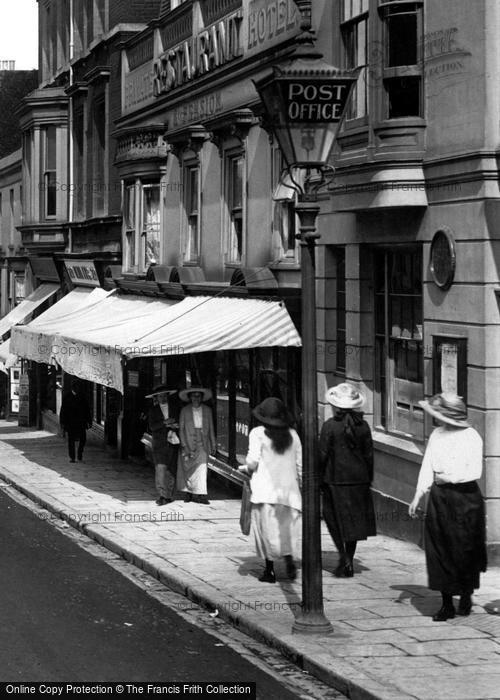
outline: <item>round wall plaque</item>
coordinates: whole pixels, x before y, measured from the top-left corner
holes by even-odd
[[[430,270],[433,281],[440,288],[444,290],[448,289],[452,284],[454,277],[456,265],[456,256],[454,239],[450,229],[444,227],[435,233],[432,241],[430,253]]]

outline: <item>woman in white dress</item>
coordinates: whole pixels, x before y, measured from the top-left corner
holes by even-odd
[[[301,493],[302,449],[300,440],[295,430],[291,428],[288,413],[281,399],[271,397],[266,399],[253,410],[253,415],[263,424],[251,430],[249,437],[249,447],[245,466],[240,467],[241,471],[251,474],[252,529],[254,536],[257,554],[265,560],[265,570],[259,580],[263,582],[274,583],[276,579],[274,568],[274,559],[281,557],[285,558],[287,575],[290,580],[296,579],[296,567],[294,558],[298,553],[298,545],[301,529]]]
[[[485,516],[483,497],[476,480],[482,476],[483,443],[479,434],[469,424],[465,405],[461,398],[453,394],[439,394],[426,401],[419,402],[425,410],[442,424],[434,430],[429,439],[420,471],[415,496],[409,507],[409,514],[415,518],[418,505],[422,497],[429,491],[425,522],[425,550],[430,590],[440,590],[442,597],[442,607],[433,617],[433,621],[444,621],[455,616],[453,596],[458,595],[460,599],[457,611],[459,615],[469,615],[472,607],[471,595],[479,586],[480,572],[486,571]]]

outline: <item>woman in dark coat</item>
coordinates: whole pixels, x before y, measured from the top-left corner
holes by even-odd
[[[320,462],[323,499],[323,515],[329,531],[340,555],[340,559],[334,575],[338,577],[353,577],[353,559],[358,541],[376,535],[375,517],[370,487],[373,479],[373,446],[370,428],[359,411],[364,402],[363,396],[355,388],[347,382],[327,390],[326,399],[336,409],[334,417],[326,421],[322,427],[320,439]]]

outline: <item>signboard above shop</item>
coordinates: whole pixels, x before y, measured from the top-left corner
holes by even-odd
[[[100,286],[98,275],[96,269],[95,264],[92,260],[76,259],[69,260],[65,259],[64,263],[66,270],[71,281],[75,286],[98,287]]]
[[[172,19],[168,14],[161,20],[169,24],[149,30],[155,35],[154,45],[156,49],[151,57],[151,34],[145,36],[144,40],[147,50],[141,52],[141,44],[134,44],[123,52],[124,70],[122,108],[124,114],[143,108],[187,83],[191,83],[235,61],[257,55],[297,35],[300,30],[300,14],[293,0],[239,0],[232,1],[208,0],[204,3],[194,2],[179,14],[176,8]],[[186,27],[190,28],[190,35],[186,37]]]

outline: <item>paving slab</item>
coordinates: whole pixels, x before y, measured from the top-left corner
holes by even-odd
[[[277,562],[278,584],[262,584],[257,580],[262,568],[250,538],[242,536],[239,527],[240,500],[213,495],[209,506],[178,501],[165,508],[156,507],[153,468],[121,460],[89,444],[84,464],[69,464],[64,441],[48,432],[21,428],[0,420],[0,478],[48,509],[48,518],[61,518],[108,548],[112,556],[122,556],[186,598],[185,606],[199,604],[256,638],[269,643],[305,669],[355,700],[448,700],[472,700],[500,698],[500,615],[488,614],[500,606],[500,568],[491,568],[482,578],[482,588],[475,594],[472,616],[434,624],[430,616],[440,605],[440,595],[427,589],[424,554],[417,546],[380,535],[358,545],[354,579],[335,579],[331,574],[338,560],[326,528],[322,528],[325,615],[333,622],[333,634],[320,637],[291,634],[294,620],[301,610],[301,569],[295,582],[286,581],[284,566]]]

